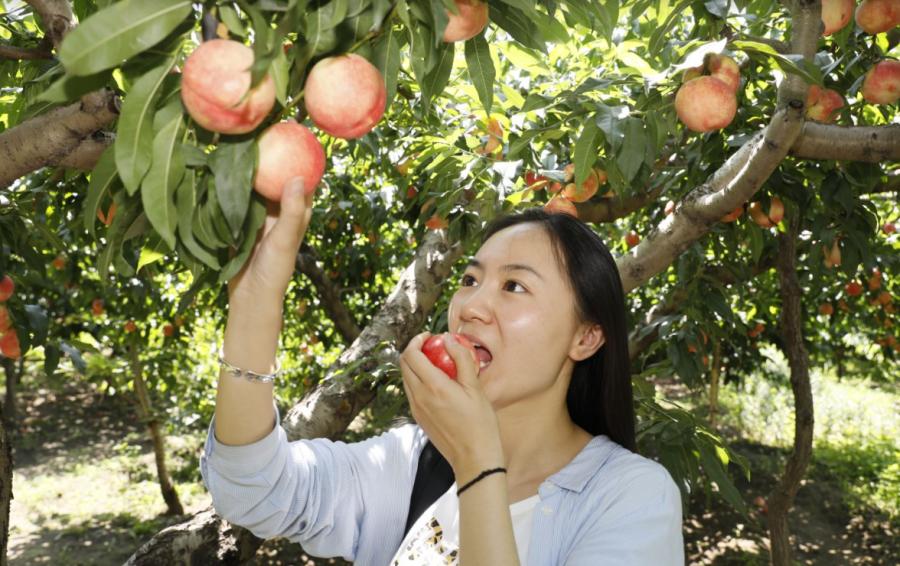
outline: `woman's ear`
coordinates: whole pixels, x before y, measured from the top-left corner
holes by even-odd
[[[588,358],[594,354],[605,342],[605,336],[603,330],[600,325],[593,323],[584,323],[580,327],[574,338],[573,344],[570,350],[569,354],[572,359],[577,362]]]

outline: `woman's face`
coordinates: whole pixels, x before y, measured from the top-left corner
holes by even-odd
[[[580,325],[575,315],[575,296],[567,281],[567,275],[559,268],[549,237],[539,225],[524,223],[507,228],[493,235],[479,250],[464,272],[460,288],[453,296],[449,310],[449,327],[451,332],[464,334],[478,346],[482,346],[491,354],[479,353],[483,365],[479,377],[487,396],[497,409],[546,392],[562,377],[568,377],[575,362],[590,355],[580,343]],[[602,343],[602,335],[593,337]]]

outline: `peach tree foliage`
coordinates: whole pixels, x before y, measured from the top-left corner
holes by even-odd
[[[609,180],[578,212],[604,236],[616,255],[641,257],[623,241],[629,230],[646,237],[666,218],[665,203],[682,204],[772,117],[785,75],[839,91],[850,104],[839,111],[838,124],[879,126],[896,122],[896,106],[872,106],[858,97],[863,75],[878,59],[899,54],[891,35],[868,36],[852,25],[817,43],[812,63],[782,52],[792,30],[790,10],[779,1],[628,1],[624,2],[491,0],[488,32],[457,46],[436,40],[450,2],[373,0],[204,2],[201,9],[186,0],[75,1],[71,3],[78,21],[53,59],[0,60],[0,128],[9,129],[61,108],[98,89],[110,88],[122,99],[113,142],[87,174],[36,172],[14,183],[0,204],[1,268],[37,284],[46,277],[46,261],[64,250],[80,250],[78,276],[103,280],[129,306],[133,279],[160,286],[167,276],[191,277],[201,307],[223,308],[221,286],[245,261],[265,208],[262,199],[249,189],[255,161],[255,136],[217,136],[195,126],[180,106],[178,69],[201,36],[203,14],[216,17],[210,30],[253,45],[256,81],[268,71],[275,80],[278,105],[261,127],[287,117],[303,118],[302,82],[312,63],[324,56],[354,50],[381,69],[388,89],[388,112],[372,133],[352,143],[321,136],[329,160],[308,240],[312,271],[296,280],[286,304],[285,345],[294,361],[332,362],[354,337],[329,317],[322,289],[329,288],[361,329],[372,318],[427,231],[426,219],[448,219],[450,237],[472,252],[482,225],[500,212],[546,203],[550,195],[525,187],[527,170],[561,182],[565,165],[574,163],[576,183],[602,167]],[[742,502],[727,477],[728,451],[697,417],[653,396],[653,379],[670,376],[701,389],[715,363],[728,379],[740,380],[761,366],[760,343],[777,341],[778,294],[774,272],[775,236],[785,228],[761,229],[744,214],[734,223],[715,223],[658,275],[646,278],[628,295],[636,341],[646,340],[634,362],[642,446],[693,487],[718,484],[720,494],[738,507]],[[865,281],[876,265],[884,275],[881,291],[896,294],[898,238],[879,229],[897,218],[896,183],[891,162],[871,163],[788,157],[753,196],[767,208],[776,195],[801,219],[800,270],[809,346],[818,366],[838,352],[864,371],[888,380],[899,354],[886,340],[897,336],[896,317],[867,293],[846,298],[846,281]],[[673,102],[684,69],[699,65],[707,53],[729,53],[741,66],[737,116],[726,129],[699,136],[677,123]],[[28,9],[20,8],[4,15],[3,42],[26,47],[38,47],[41,34]],[[28,346],[43,344],[61,327],[51,322],[43,334],[39,322],[27,317]],[[296,397],[316,384],[316,372],[306,369],[286,389]],[[455,273],[432,315],[431,328],[441,330]],[[825,268],[821,249],[839,241],[841,266]],[[373,426],[384,426],[398,409],[387,393]],[[502,127],[500,147],[486,152],[491,118]],[[197,383],[178,378],[171,386],[198,396]],[[847,304],[828,317],[817,314],[819,303]],[[115,203],[117,212],[108,227],[95,220]],[[88,303],[73,293],[70,300],[84,309]]]

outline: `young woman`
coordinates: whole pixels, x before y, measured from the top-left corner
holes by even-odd
[[[311,199],[296,179],[286,189],[279,212],[271,214],[246,269],[232,282],[215,416],[200,467],[218,514],[264,538],[287,537],[315,556],[342,556],[362,566],[454,564],[473,565],[583,566],[604,564],[683,565],[680,492],[663,466],[636,454],[623,290],[613,259],[596,234],[574,218],[533,210],[502,218],[488,228],[482,246],[471,260],[450,303],[449,329],[475,343],[477,356],[450,338],[447,348],[458,368],[457,380],[451,380],[421,352],[427,332],[413,338],[400,356],[403,383],[416,423],[401,426],[363,442],[349,444],[321,439],[288,442],[273,405],[271,384],[254,380],[252,375],[273,372],[284,294],[293,271],[294,259],[311,216]],[[420,455],[431,445],[448,463],[456,482],[418,517],[407,517]]]

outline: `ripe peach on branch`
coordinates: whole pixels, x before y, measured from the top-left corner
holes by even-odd
[[[844,99],[839,93],[831,89],[824,89],[816,85],[811,85],[807,95],[805,116],[809,119],[825,123],[831,123],[835,120],[834,112],[844,106]]]
[[[857,25],[866,32],[870,34],[876,34],[888,31],[900,24],[900,7],[896,0],[865,0],[856,8],[855,17]]]
[[[487,3],[479,0],[454,0],[457,13],[447,10],[448,22],[442,37],[444,42],[449,43],[467,40],[481,33],[487,25],[489,18],[489,8]]]
[[[199,125],[211,131],[227,134],[242,134],[254,130],[270,112],[275,103],[275,85],[271,77],[267,74],[260,83],[251,90],[251,76],[250,69],[254,60],[252,49],[238,42],[224,39],[214,39],[203,43],[187,58],[182,75],[181,97],[187,111]]]
[[[735,94],[730,85],[713,76],[702,76],[690,80],[682,85],[676,94],[675,107],[678,118],[690,129],[697,132],[708,132],[724,128],[732,122],[736,113],[737,105]]]
[[[882,60],[866,73],[861,91],[865,100],[873,104],[894,104],[900,97],[900,61],[890,60]]]
[[[370,131],[382,117],[386,106],[386,88],[384,80],[379,70],[362,56],[352,53],[322,59],[315,64],[307,77],[304,89],[304,99],[306,108],[312,121],[321,129],[332,136],[345,139],[353,139],[361,137]]]
[[[821,5],[821,16],[824,27],[822,34],[824,36],[830,35],[844,28],[853,16],[855,7],[855,0],[822,0]]]

